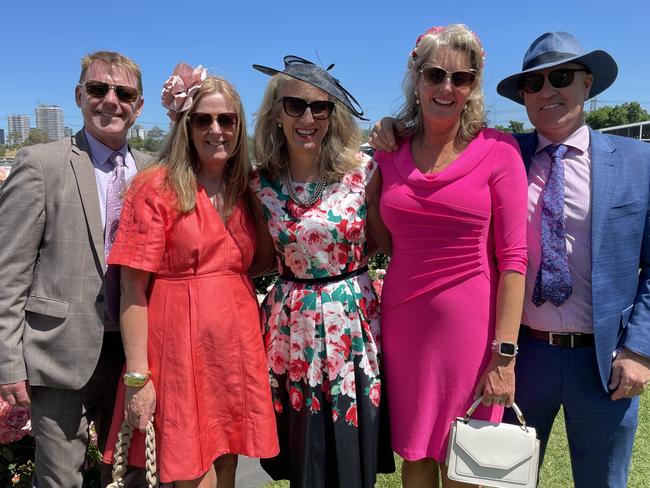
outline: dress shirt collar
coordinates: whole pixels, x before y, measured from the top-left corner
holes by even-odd
[[[85,134],[89,144],[94,166],[101,166],[105,164],[112,153],[116,151],[108,147],[96,139],[90,133],[84,129]],[[127,144],[125,142],[124,146],[117,151],[122,154],[125,166],[127,168],[130,162],[127,156],[129,153]]]
[[[586,124],[584,124],[564,140],[559,143],[555,143],[538,132],[538,143],[534,154],[537,155],[544,150],[547,146],[555,144],[563,144],[576,151],[580,154],[584,154],[588,151],[590,140],[590,135],[589,130]]]

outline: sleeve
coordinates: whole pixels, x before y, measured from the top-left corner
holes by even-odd
[[[515,140],[510,136],[503,134],[500,141],[496,144],[493,171],[490,182],[493,218],[493,225],[496,261],[499,271],[513,270],[525,275],[527,264],[526,228],[527,224],[527,179],[523,162]]]
[[[1,360],[0,373],[0,384],[14,383],[26,379],[27,375],[22,352],[22,338],[25,325],[25,304],[31,288],[33,272],[45,228],[45,187],[42,163],[29,149],[22,149],[18,153],[9,176],[0,189],[0,356]]]
[[[127,192],[123,206],[117,235],[107,262],[114,265],[120,265],[154,273],[158,272],[161,266],[166,245],[167,227],[170,220],[170,206],[158,178],[153,178],[147,174],[143,174],[136,177]]]

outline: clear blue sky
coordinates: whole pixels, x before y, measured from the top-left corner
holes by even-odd
[[[336,63],[333,73],[360,102],[372,121],[396,110],[401,101],[401,82],[407,57],[418,35],[432,25],[465,23],[481,37],[487,54],[484,87],[490,123],[507,125],[511,118],[529,125],[523,108],[497,95],[494,88],[501,79],[519,70],[525,49],[538,35],[551,30],[566,30],[575,34],[588,49],[603,49],[612,54],[619,64],[619,76],[614,85],[598,97],[599,103],[610,104],[637,101],[650,112],[650,0],[537,1],[391,1],[322,0],[317,2],[273,1],[177,0],[173,2],[65,0],[60,2],[22,0],[3,2],[2,9],[4,43],[0,95],[0,127],[6,130],[7,114],[28,114],[34,126],[34,109],[38,102],[59,105],[64,109],[66,125],[78,130],[83,122],[74,101],[74,87],[78,80],[80,59],[84,54],[101,49],[120,51],[135,60],[143,69],[145,106],[139,122],[147,128],[157,125],[168,130],[168,120],[160,103],[160,88],[178,61],[205,65],[209,71],[232,81],[242,95],[250,127],[268,78],[250,67],[253,62],[280,68],[284,54],[295,54],[325,65]]]

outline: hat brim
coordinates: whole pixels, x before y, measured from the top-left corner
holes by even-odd
[[[353,108],[351,103],[349,100],[345,100],[335,94],[323,88],[312,83],[307,79],[284,71],[257,64],[253,64],[252,67],[258,71],[270,76],[273,76],[280,73],[295,79],[311,85],[324,91],[336,99],[345,106],[348,111],[354,116],[363,121],[369,121],[369,119],[363,117],[363,112],[358,111]]]
[[[525,74],[549,68],[570,62],[584,65],[593,75],[593,83],[588,98],[593,98],[608,88],[615,80],[618,73],[618,67],[614,59],[607,52],[600,50],[596,50],[583,55],[570,57],[539,65],[512,75],[502,80],[497,86],[497,93],[519,104],[524,105],[524,99],[519,90],[519,82],[521,77]]]

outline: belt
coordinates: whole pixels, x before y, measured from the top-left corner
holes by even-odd
[[[337,275],[314,278],[298,278],[290,274],[290,273],[286,268],[280,276],[280,278],[284,280],[298,283],[317,284],[328,283],[350,278],[364,273],[368,271],[368,266],[366,265],[352,271]]]
[[[593,346],[595,343],[593,334],[573,333],[561,333],[536,330],[522,324],[521,329],[526,335],[528,337],[535,340],[543,341],[553,346],[567,348],[575,348]]]

